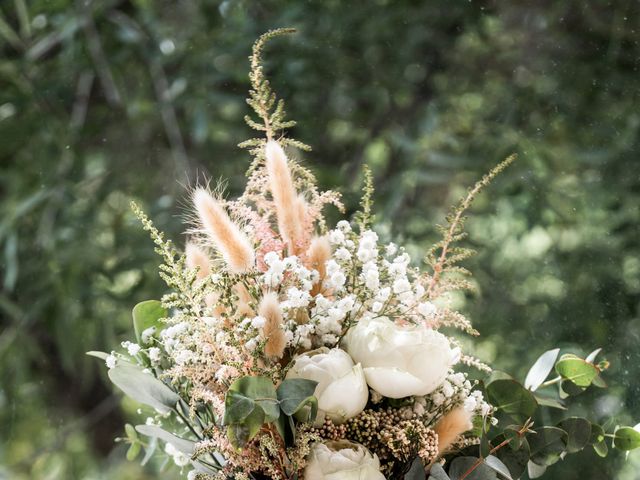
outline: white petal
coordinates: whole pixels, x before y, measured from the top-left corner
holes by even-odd
[[[414,395],[425,395],[428,390],[428,386],[426,385],[418,378],[405,371],[392,367],[374,367],[372,368],[364,368],[365,377],[369,386],[382,395],[389,398],[401,398]]]
[[[338,424],[342,423],[348,419],[354,417],[363,411],[368,401],[368,390],[362,367],[359,363],[346,375],[328,385],[318,399],[318,403],[319,409],[325,411],[331,420]]]

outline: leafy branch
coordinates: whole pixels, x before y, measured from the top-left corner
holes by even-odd
[[[463,229],[465,219],[464,215],[478,194],[498,175],[516,160],[517,156],[512,154],[484,175],[467,193],[447,217],[445,226],[441,229],[443,233],[443,239],[434,245],[425,258],[426,263],[432,267],[433,272],[425,295],[431,296],[438,285],[443,273],[447,272],[468,273],[465,269],[454,265],[474,254],[472,250],[452,247],[453,244],[463,239],[466,235]]]
[[[253,129],[264,133],[266,138],[253,138],[238,144],[242,148],[249,149],[250,153],[258,159],[262,158],[266,141],[274,139],[279,136],[278,141],[283,146],[293,146],[302,150],[310,151],[311,147],[299,141],[284,137],[281,132],[296,125],[294,120],[286,120],[286,116],[284,100],[278,99],[270,84],[269,80],[265,77],[262,57],[263,49],[268,41],[279,36],[296,33],[294,28],[281,28],[266,32],[255,42],[250,59],[250,71],[249,76],[251,87],[247,101],[248,105],[251,106],[260,121],[253,120],[249,115],[245,116],[245,122]]]

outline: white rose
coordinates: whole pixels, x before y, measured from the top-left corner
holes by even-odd
[[[448,339],[440,333],[422,324],[401,326],[384,317],[369,319],[363,319],[346,334],[345,341],[345,348],[354,360],[362,364],[366,379],[369,386],[384,396],[390,398],[401,398],[414,395],[422,396],[431,393],[445,380],[449,368],[454,362],[456,352],[450,346]]]
[[[314,394],[318,401],[318,418],[316,423],[323,423],[325,416],[329,418],[335,423],[340,424],[362,412],[368,402],[368,389],[361,365],[355,365],[350,356],[343,350],[337,348],[331,349],[324,347],[306,353],[295,358],[294,365],[288,372],[286,378],[302,378],[318,382]]]
[[[385,480],[384,476],[380,471],[380,463],[376,454],[372,455],[365,447],[345,440],[322,443],[316,443],[312,448],[307,466],[304,473],[304,480]]]

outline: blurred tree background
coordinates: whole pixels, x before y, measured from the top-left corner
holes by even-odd
[[[613,366],[607,375],[611,389],[583,394],[584,411],[599,420],[614,417],[632,425],[640,421],[640,111],[640,5],[636,0],[488,1],[405,0],[349,1],[241,0],[4,0],[0,8],[0,479],[158,479],[159,464],[141,467],[124,459],[124,447],[113,442],[126,420],[135,421],[137,407],[113,391],[100,362],[83,354],[88,350],[110,350],[131,335],[130,310],[135,303],[164,293],[151,243],[129,211],[128,201],[135,198],[174,241],[182,242],[185,187],[205,178],[228,178],[227,191],[231,196],[241,190],[249,157],[235,145],[252,135],[243,122],[251,42],[270,27],[297,26],[298,35],[273,42],[267,50],[267,72],[298,126],[292,134],[315,149],[302,157],[326,188],[340,187],[351,210],[358,205],[362,164],[370,164],[377,180],[376,209],[384,236],[407,243],[416,257],[438,238],[434,227],[469,184],[510,152],[519,152],[520,160],[478,199],[468,223],[469,244],[480,252],[468,265],[474,270],[479,293],[458,299],[483,334],[475,352],[496,367],[521,377],[541,352],[559,345],[581,354],[602,346]],[[640,457],[615,454],[604,460],[587,450],[549,469],[548,479],[638,479]],[[162,478],[178,477],[174,466]]]

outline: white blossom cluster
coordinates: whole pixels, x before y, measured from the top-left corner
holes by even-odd
[[[478,390],[473,390],[475,384],[468,380],[466,373],[450,371],[445,381],[434,391],[428,395],[420,397],[415,397],[412,409],[415,413],[421,416],[426,422],[435,421],[445,413],[458,406],[462,406],[464,410],[478,416],[485,417],[492,413],[492,408],[484,399],[482,392]]]

